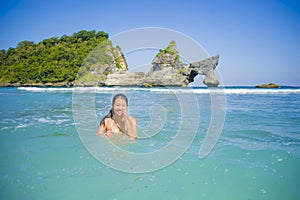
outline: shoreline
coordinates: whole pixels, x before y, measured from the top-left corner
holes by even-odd
[[[150,88],[148,89],[154,88],[152,89],[159,88],[171,88],[190,89],[192,88],[211,89],[256,89],[260,90],[269,89],[275,90],[282,89],[287,89],[291,88],[300,89],[300,84],[299,86],[291,85],[284,85],[279,88],[258,88],[254,85],[243,85],[241,86],[237,85],[233,86],[233,85],[226,86],[222,86],[210,88],[205,86],[189,86],[185,87],[173,86],[155,86],[151,87],[143,86],[95,86],[91,85],[81,86],[70,86],[52,85],[0,85],[0,88],[48,88]]]
[[[237,88],[235,87],[243,88],[264,89],[271,89],[296,88],[300,87],[300,85],[277,85],[280,87],[257,87],[263,85],[267,85],[269,84],[253,85],[231,85],[215,87],[208,87],[204,85],[196,86],[190,86],[184,87],[177,85],[150,85],[152,86],[144,85],[116,85],[108,86],[104,85],[86,84],[75,84],[72,82],[60,82],[58,83],[28,83],[24,84],[18,83],[12,83],[14,84],[8,83],[0,84],[0,87],[28,87],[49,88],[70,88],[81,87],[85,88],[90,87],[97,87],[102,88],[100,87],[107,88],[119,87],[126,88],[131,87],[136,88],[134,87],[147,88],[161,88],[165,87],[182,88],[208,88],[212,89],[225,88]]]

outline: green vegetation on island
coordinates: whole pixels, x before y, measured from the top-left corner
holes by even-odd
[[[175,41],[171,41],[170,43],[164,50],[160,49],[158,55],[164,54],[168,53],[172,55],[179,55],[179,53],[176,46],[176,42]]]
[[[113,67],[126,69],[127,65],[124,56],[119,47],[114,48],[109,38],[108,34],[102,31],[97,32],[94,30],[90,31],[82,30],[70,36],[64,35],[60,37],[54,37],[42,40],[42,41],[36,44],[33,42],[25,40],[26,41],[19,42],[16,48],[10,48],[7,50],[0,50],[0,85],[44,85],[48,84],[59,85],[60,82],[63,85],[69,85],[73,83],[76,78],[83,79],[97,79],[98,81],[104,78],[110,72]],[[86,73],[89,71],[93,73]]]

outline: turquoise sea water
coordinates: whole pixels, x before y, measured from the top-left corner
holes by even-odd
[[[110,168],[90,154],[78,133],[75,125],[89,122],[78,121],[74,120],[74,88],[0,88],[0,199],[240,199],[300,199],[300,185],[300,88],[286,87],[279,89],[256,89],[249,87],[230,87],[223,90],[226,97],[226,116],[220,137],[215,147],[205,158],[199,160],[199,150],[203,142],[212,115],[211,106],[210,91],[204,88],[197,88],[192,91],[197,99],[200,116],[197,132],[193,142],[182,156],[170,165],[149,173],[127,173]],[[145,137],[130,143],[123,137],[116,139],[115,143],[125,149],[143,153],[157,150],[171,142],[180,126],[182,104],[188,104],[189,99],[179,101],[176,97],[176,93],[185,93],[186,89],[176,88],[127,88],[123,89],[109,88],[82,90],[83,102],[85,93],[93,93],[95,101],[94,111],[97,122],[109,110],[113,93],[122,91],[130,96],[129,102],[130,114],[135,116],[139,123],[139,135]],[[93,136],[100,145],[103,139]],[[154,115],[159,120],[153,119]]]

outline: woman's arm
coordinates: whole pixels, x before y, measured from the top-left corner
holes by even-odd
[[[102,122],[99,126],[97,131],[96,134],[99,135],[104,133],[106,129],[105,125],[104,125]]]
[[[100,124],[98,129],[96,133],[96,135],[100,135],[104,133],[104,136],[107,138],[109,138],[111,133],[110,129],[109,131],[107,131],[107,127],[106,124],[108,123],[108,119],[105,119],[104,123],[102,123]]]
[[[125,122],[127,129],[127,133],[130,139],[132,140],[137,139],[137,121],[135,117],[132,117],[127,115],[126,117],[125,115]]]

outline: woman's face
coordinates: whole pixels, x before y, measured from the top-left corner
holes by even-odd
[[[117,98],[114,103],[113,105],[113,109],[114,113],[118,115],[119,116],[121,116],[125,111],[126,113],[127,107],[127,105],[125,100],[121,98]]]

